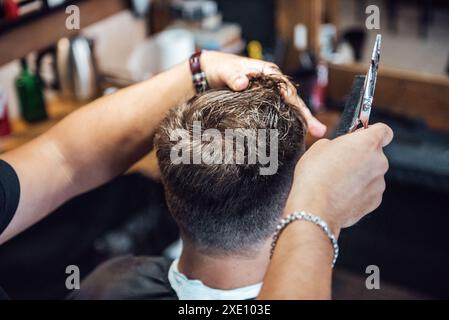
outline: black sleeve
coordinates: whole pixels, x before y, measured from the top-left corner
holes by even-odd
[[[0,160],[0,234],[4,231],[11,221],[17,209],[19,201],[20,195],[20,186],[18,177],[15,171],[9,164],[2,160]]]

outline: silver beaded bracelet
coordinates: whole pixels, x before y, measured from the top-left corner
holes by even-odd
[[[332,263],[333,268],[338,257],[339,252],[339,248],[338,243],[336,238],[331,231],[326,222],[319,217],[309,213],[302,211],[299,212],[294,212],[290,214],[285,218],[281,219],[279,224],[273,237],[273,241],[271,247],[271,256],[274,254],[275,247],[280,235],[285,228],[291,223],[298,220],[304,220],[312,223],[316,225],[322,229],[330,240],[334,251],[334,255]]]

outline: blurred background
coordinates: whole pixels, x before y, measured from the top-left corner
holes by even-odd
[[[449,244],[447,227],[449,223],[449,2],[442,0],[384,0],[372,1],[340,0],[135,0],[131,1],[117,0],[0,0],[0,152],[10,151],[44,132],[72,111],[98,97],[146,79],[186,59],[197,49],[218,50],[275,62],[299,84],[299,93],[319,119],[328,125],[330,136],[337,125],[355,75],[366,74],[376,33],[383,34],[381,62],[371,122],[384,121],[395,130],[395,142],[386,149],[390,164],[384,201],[378,211],[340,235],[341,253],[335,272],[334,295],[335,299],[414,299],[449,298]],[[13,299],[64,298],[68,293],[64,286],[66,265],[79,265],[83,276],[104,260],[117,255],[129,254],[168,255],[166,248],[177,239],[178,233],[166,210],[162,192],[156,176],[150,174],[156,163],[153,155],[149,155],[133,167],[127,174],[100,188],[66,203],[58,212],[0,248],[0,282]],[[368,265],[379,266],[381,289],[369,291],[365,285]],[[374,17],[372,11],[366,12],[368,5],[377,5],[379,15]],[[378,19],[380,29],[368,30],[367,25]],[[307,145],[315,141],[308,136]]]

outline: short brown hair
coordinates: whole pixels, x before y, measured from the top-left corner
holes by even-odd
[[[305,124],[302,116],[296,107],[289,105],[282,99],[281,88],[287,84],[281,78],[266,76],[259,76],[251,79],[249,88],[242,92],[234,92],[229,89],[211,90],[196,96],[184,104],[172,110],[162,123],[155,136],[155,144],[168,206],[183,234],[202,251],[218,254],[238,252],[263,241],[271,236],[282,211],[291,186],[293,171],[297,161],[304,151]],[[170,154],[177,141],[170,140],[170,134],[173,130],[184,129],[191,135],[193,121],[200,121],[202,125],[201,131],[213,128],[223,133],[228,129],[278,129],[278,170],[276,174],[268,176],[260,175],[260,164],[238,163],[226,164],[175,164],[171,161]],[[238,152],[248,155],[248,143],[246,143]],[[188,147],[193,152],[198,152],[192,142]]]

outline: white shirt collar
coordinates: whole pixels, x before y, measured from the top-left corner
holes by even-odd
[[[199,280],[193,280],[189,279],[179,271],[178,266],[179,258],[173,261],[169,270],[168,277],[170,284],[180,300],[244,300],[255,299],[261,290],[262,283],[240,288],[229,290],[214,289],[206,286]]]

